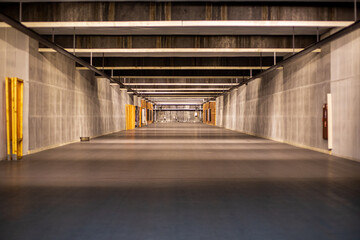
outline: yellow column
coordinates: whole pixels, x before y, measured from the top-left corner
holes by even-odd
[[[12,148],[11,157],[12,160],[17,160],[17,115],[17,102],[16,104],[17,96],[17,83],[16,78],[11,78],[11,119],[12,117],[11,126],[12,135],[11,137],[12,139],[11,144]]]
[[[10,78],[6,78],[5,86],[6,104],[6,128],[7,146],[7,160],[11,160],[11,134],[12,136],[11,129],[11,100],[10,98],[12,94],[11,93],[11,80]]]
[[[135,127],[135,106],[131,105],[131,129],[134,129]]]
[[[16,98],[17,104],[17,155],[18,159],[22,158],[23,154],[23,80],[16,78],[17,90],[17,100]]]
[[[129,110],[129,106],[127,103],[125,107],[126,107],[126,129],[127,131],[129,129],[128,124],[129,126],[129,113],[128,108]]]

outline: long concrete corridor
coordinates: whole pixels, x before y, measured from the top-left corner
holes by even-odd
[[[360,239],[360,164],[355,162],[308,150],[199,123],[156,123],[147,127],[128,131],[122,131],[94,139],[89,142],[75,143],[25,156],[23,160],[18,162],[0,161],[0,203],[2,207],[0,217],[0,239],[168,239],[241,239],[290,239]]]

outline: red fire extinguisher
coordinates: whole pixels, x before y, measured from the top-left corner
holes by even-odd
[[[324,104],[323,107],[323,119],[322,117],[323,123],[323,139],[327,140],[328,138],[328,117],[327,104]]]

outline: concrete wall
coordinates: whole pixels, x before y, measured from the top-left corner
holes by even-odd
[[[226,128],[236,130],[274,139],[280,141],[327,150],[327,141],[322,139],[322,107],[326,100],[326,96],[330,91],[330,54],[329,47],[324,47],[321,53],[314,53],[310,54],[305,57],[287,65],[281,70],[274,71],[261,78],[255,80],[232,91],[224,96],[223,105],[223,119],[217,122]]]
[[[24,80],[24,103],[28,102],[29,96],[29,38],[25,35],[9,27],[0,28],[0,161],[6,158],[6,123],[5,90],[5,77],[17,77]],[[29,145],[28,132],[28,113],[29,111],[28,104],[24,104],[23,119],[23,128],[24,130],[23,135],[24,139],[23,144],[23,150],[25,154],[28,150]]]
[[[282,69],[271,72],[266,75],[236,89],[222,97],[217,99],[218,116],[217,125],[227,128],[301,146],[312,148],[326,152],[328,148],[328,141],[322,139],[322,110],[323,104],[327,103],[327,94],[332,92],[333,111],[332,116],[333,120],[333,154],[360,161],[360,125],[360,84],[359,69],[360,43],[359,30],[323,47],[320,53],[311,53],[297,60],[285,65]]]
[[[137,96],[133,96],[133,105],[136,106],[141,107],[141,100],[142,98]]]
[[[118,86],[109,84],[109,80],[102,78],[95,78],[94,73],[86,70],[80,71],[75,69],[75,62],[58,53],[53,53],[39,54],[37,49],[39,44],[36,41],[30,40],[30,108],[29,121],[30,127],[29,131],[30,145],[30,150],[36,150],[74,141],[78,141],[80,136],[97,136],[125,129],[125,104],[132,103],[126,91],[120,90]]]
[[[333,154],[350,158],[357,160],[360,160],[360,30],[358,30],[336,41],[331,44],[331,88],[333,111]]]
[[[23,125],[24,137],[24,154],[44,149],[79,140],[79,136],[97,136],[125,129],[125,104],[133,104],[132,97],[127,94],[126,90],[119,89],[118,85],[110,85],[109,80],[95,77],[91,71],[79,71],[75,69],[75,62],[57,53],[38,54],[38,42],[11,28],[0,28],[0,106],[1,110],[0,125],[0,160],[5,159],[6,154],[5,93],[4,95],[5,77],[19,77],[25,81],[24,90],[24,121]]]

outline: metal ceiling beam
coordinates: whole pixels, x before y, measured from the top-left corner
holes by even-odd
[[[261,71],[261,67],[258,69],[247,69],[243,70],[243,69],[238,70],[238,69],[234,70],[214,69],[208,69],[202,70],[204,69],[194,70],[196,69],[188,70],[182,70],[178,69],[172,70],[157,70],[159,69],[152,70],[103,70],[108,72],[109,75],[113,71],[113,76],[126,76],[130,76],[129,78],[133,78],[131,76],[143,76],[144,78],[152,76],[189,76],[188,78],[193,78],[191,76],[196,76],[204,78],[208,76],[218,76],[228,78],[233,78],[233,76],[237,76],[234,78],[242,79],[243,76],[248,76],[251,71],[254,75]],[[262,71],[266,69],[266,67],[262,67]]]
[[[299,20],[295,21],[277,20],[224,20],[220,21],[208,20],[189,20],[145,21],[133,21],[126,19],[120,21],[56,21],[52,22],[48,21],[36,22],[31,21],[24,22],[24,25],[37,31],[42,34],[52,34],[54,28],[56,35],[72,35],[74,27],[77,35],[89,35],[93,34],[100,35],[187,35],[291,35],[289,29],[295,26],[301,35],[314,35],[314,28],[318,28],[321,34],[326,32],[329,28],[340,27],[345,27],[351,24],[351,21],[307,21]]]
[[[225,20],[221,21],[207,20],[169,20],[167,21],[56,21],[52,22],[48,21],[36,22],[33,21],[25,22],[25,26],[32,28],[69,28],[71,29],[75,27],[79,29],[84,28],[112,28],[116,29],[121,28],[137,27],[138,28],[161,27],[165,28],[174,27],[244,27],[290,27],[344,27],[349,25],[351,21],[318,21],[314,20],[310,21],[298,20]]]
[[[88,57],[92,56],[98,58],[104,54],[108,57],[180,57],[247,57],[249,56],[254,57],[258,57],[261,52],[265,57],[273,56],[276,52],[279,56],[283,56],[289,53],[302,51],[305,48],[276,48],[272,47],[266,48],[244,48],[239,47],[235,48],[234,47],[230,48],[182,48],[170,47],[172,48],[92,48],[87,46],[82,48],[75,48],[69,47],[64,49],[69,52],[74,51],[80,56],[84,57]],[[54,50],[50,48],[39,48],[38,51],[44,53],[54,52]],[[321,51],[319,48],[314,51]]]
[[[99,68],[105,70],[251,70],[249,69],[256,70],[260,70],[269,68],[271,66],[107,66],[103,67],[99,66],[96,68]],[[76,67],[77,70],[89,70],[85,67]]]

